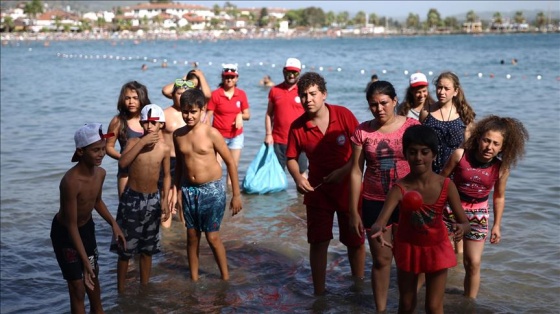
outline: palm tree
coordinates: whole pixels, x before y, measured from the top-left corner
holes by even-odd
[[[418,29],[420,24],[420,22],[419,15],[411,13],[410,12],[406,20],[406,22],[407,28]]]
[[[369,24],[378,25],[379,25],[379,20],[378,16],[374,13],[370,13],[372,14],[369,14],[368,20]]]
[[[55,29],[57,33],[60,29],[62,22],[61,24],[61,20],[60,16],[56,15],[54,19]]]
[[[38,14],[43,13],[43,5],[41,1],[39,0],[32,0],[31,2],[27,2],[25,5],[24,9],[24,13],[31,17],[31,25],[35,25],[35,20]]]
[[[339,26],[342,27],[346,26],[346,23],[347,25],[349,19],[349,15],[348,11],[341,11],[343,12],[339,12],[336,16],[336,21]]]
[[[519,24],[524,23],[525,23],[525,19],[522,11],[516,11],[515,14],[514,19],[515,23]]]
[[[6,32],[10,32],[14,30],[15,28],[15,24],[13,18],[10,16],[5,16],[3,20],[2,27],[3,31]]]
[[[502,24],[503,20],[502,21],[502,16],[500,12],[497,12],[493,14],[493,22],[496,24]]]
[[[476,22],[478,19],[478,17],[473,10],[469,10],[466,16],[466,21],[472,23]]]
[[[428,28],[431,28],[436,27],[439,25],[440,25],[441,20],[439,12],[435,9],[431,8],[433,9],[430,9],[427,15],[427,24]]]
[[[547,23],[545,14],[542,11],[537,13],[535,21],[535,26],[539,28],[539,30],[542,30],[543,28]]]
[[[366,23],[366,15],[364,11],[360,11],[355,15],[354,20],[355,25],[365,25]]]

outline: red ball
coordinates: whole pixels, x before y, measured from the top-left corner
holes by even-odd
[[[421,209],[423,203],[423,199],[422,195],[418,192],[414,190],[411,190],[404,193],[401,204],[401,208],[404,210],[416,211]]]

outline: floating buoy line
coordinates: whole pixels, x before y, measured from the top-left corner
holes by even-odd
[[[72,54],[58,52],[55,56],[66,59],[103,60],[126,61],[142,61],[156,64],[161,63],[162,67],[167,67],[168,64],[198,67],[201,63],[196,61],[180,60],[174,60],[170,61],[165,58],[158,58],[135,56],[123,56],[108,54]],[[507,80],[518,79],[524,79],[533,78],[539,80],[544,78],[541,74],[521,75],[514,75],[509,73],[497,75],[490,73],[477,72],[475,73],[463,73],[462,76],[474,76],[480,78],[503,78]],[[419,70],[414,71],[404,70],[403,71],[387,69],[373,70],[362,69],[358,71],[361,75],[380,74],[392,74],[400,72],[405,76],[418,72],[422,72],[430,76],[434,75],[433,71],[424,72]],[[302,68],[312,71],[325,72],[343,72],[344,68],[329,66],[309,66],[302,63]],[[260,61],[258,62],[247,62],[243,64],[237,64],[239,68],[241,66],[250,67],[255,66],[276,68],[276,64],[267,62]],[[210,67],[215,65],[220,67],[222,63],[216,63],[209,61],[204,64]],[[560,76],[556,76],[556,80],[560,82]]]

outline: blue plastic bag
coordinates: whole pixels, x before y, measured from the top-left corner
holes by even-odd
[[[262,194],[279,192],[285,190],[287,187],[287,177],[276,156],[272,145],[268,145],[263,143],[258,153],[249,166],[245,177],[242,184],[244,192],[248,194]]]

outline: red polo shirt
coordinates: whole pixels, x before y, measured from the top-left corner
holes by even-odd
[[[270,90],[268,98],[270,103],[273,105],[273,122],[272,135],[274,143],[287,144],[288,140],[288,134],[291,123],[305,112],[299,98],[297,85],[287,86],[289,85],[284,82],[275,86]]]
[[[243,128],[236,129],[234,124],[236,115],[249,107],[247,97],[245,92],[238,88],[234,88],[234,93],[231,99],[226,96],[224,89],[221,87],[212,92],[211,97],[208,103],[207,109],[213,111],[213,122],[212,126],[218,130],[224,138],[233,138],[243,133]]]
[[[289,132],[286,156],[289,160],[297,158],[301,152],[305,152],[309,161],[309,171],[308,180],[313,187],[317,186],[323,178],[335,170],[345,165],[351,159],[352,151],[350,138],[359,124],[358,121],[350,110],[341,106],[325,104],[329,111],[329,124],[325,135],[320,131],[318,127],[311,124],[307,114],[302,115],[293,122]],[[304,204],[316,207],[344,210],[348,210],[349,176],[339,184],[324,184],[315,191],[304,195]]]

